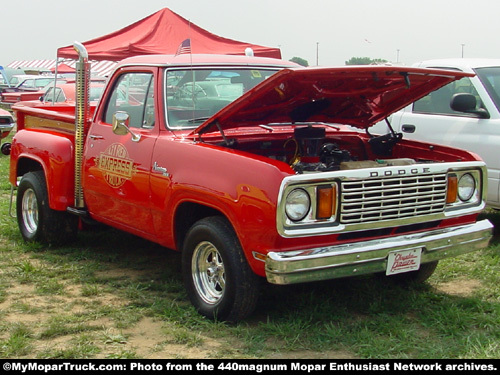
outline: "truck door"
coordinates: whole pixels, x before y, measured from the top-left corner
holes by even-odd
[[[487,200],[489,204],[500,207],[499,196],[500,164],[500,158],[497,151],[500,143],[500,121],[497,111],[477,77],[466,78],[453,82],[417,101],[403,111],[395,114],[392,119],[393,126],[403,133],[404,138],[422,140],[427,142],[447,145],[475,152],[486,162],[488,169],[488,195]],[[476,115],[453,111],[450,107],[450,100],[455,93],[469,93],[476,96],[477,108],[484,108],[491,114],[489,119],[480,118]]]
[[[90,213],[101,221],[125,230],[142,234],[153,233],[153,229],[150,206],[150,186],[151,156],[158,134],[158,128],[155,123],[154,71],[143,72],[125,71],[109,83],[113,85],[106,91],[102,104],[88,133],[84,155],[84,168],[82,182],[85,200]],[[135,137],[128,133],[124,135],[115,134],[112,129],[113,115],[118,112],[126,112],[129,118],[128,122],[129,128]]]

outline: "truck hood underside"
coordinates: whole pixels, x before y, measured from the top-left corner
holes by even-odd
[[[457,71],[387,66],[349,66],[351,67],[317,68],[305,68],[283,69],[240,97],[206,121],[192,133],[201,134],[218,129],[223,131],[227,129],[280,123],[321,122],[343,124],[365,129],[431,92],[453,81],[472,74]]]

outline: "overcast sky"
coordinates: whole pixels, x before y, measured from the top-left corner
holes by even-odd
[[[287,60],[295,56],[305,59],[312,65],[342,65],[352,57],[380,58],[409,65],[420,60],[453,57],[472,57],[500,58],[500,44],[497,39],[500,34],[500,0],[422,0],[416,1],[392,0],[142,0],[20,0],[12,1],[1,1],[0,65],[7,65],[15,60],[55,59],[57,47],[70,45],[75,41],[84,42],[122,28],[166,7],[192,22],[214,34],[235,40],[267,46],[281,48],[283,58]]]

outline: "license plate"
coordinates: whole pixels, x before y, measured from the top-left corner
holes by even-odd
[[[388,255],[388,262],[386,271],[386,275],[391,275],[418,270],[420,266],[422,248],[415,248],[413,249],[409,249],[398,251],[390,252]]]

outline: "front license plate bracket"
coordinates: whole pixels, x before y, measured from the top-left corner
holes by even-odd
[[[389,252],[387,262],[386,275],[391,275],[408,272],[415,271],[420,268],[422,248],[418,247],[419,248],[414,248],[395,251]]]

